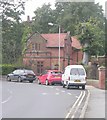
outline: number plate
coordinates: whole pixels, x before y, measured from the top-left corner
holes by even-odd
[[[56,76],[55,78],[61,78],[57,76]]]
[[[30,78],[34,77],[32,75],[28,75],[29,79]]]
[[[79,80],[75,80],[75,82],[82,82]]]

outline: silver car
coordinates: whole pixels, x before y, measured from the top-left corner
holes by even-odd
[[[18,69],[16,70],[15,70],[11,73],[7,75],[7,79],[8,81],[17,80],[18,82],[27,81],[31,82],[32,83],[35,79],[36,81],[36,76],[34,72],[32,70],[22,69]]]

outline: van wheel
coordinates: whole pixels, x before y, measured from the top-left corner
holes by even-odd
[[[63,85],[62,83],[63,87],[64,89],[66,85],[63,83]]]
[[[83,85],[82,87],[83,91],[85,89],[85,85]]]
[[[67,82],[67,89],[69,89],[69,84]]]

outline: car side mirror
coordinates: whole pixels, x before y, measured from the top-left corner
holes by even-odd
[[[42,74],[39,75],[42,76]]]

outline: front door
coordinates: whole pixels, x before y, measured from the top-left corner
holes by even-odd
[[[44,68],[43,61],[37,61],[37,74],[40,75],[43,71],[43,66]]]

